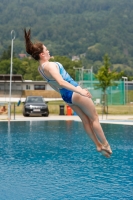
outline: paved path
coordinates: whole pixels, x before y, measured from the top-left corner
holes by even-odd
[[[39,117],[41,116],[34,117],[36,116],[32,117],[31,116],[29,117],[25,117],[22,115],[15,115],[17,116],[12,115],[10,121],[39,121],[56,120],[70,120],[81,121],[79,117],[77,116],[71,115],[73,116],[59,115],[49,115],[49,117]],[[108,115],[107,118],[104,114],[103,118],[100,114],[99,117],[100,123],[105,123],[122,124],[126,124],[133,125],[133,115]],[[8,119],[8,115],[0,115],[0,121],[9,121]]]

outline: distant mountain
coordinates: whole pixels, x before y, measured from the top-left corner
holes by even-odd
[[[109,54],[112,63],[119,71],[124,68],[129,75],[133,74],[132,70],[133,66],[133,33],[133,0],[69,0],[37,0],[39,1],[31,0],[3,0],[5,1],[0,0],[0,53],[7,49],[11,42],[10,31],[15,30],[16,34],[16,38],[14,42],[14,50],[16,54],[25,53],[23,35],[23,27],[31,28],[32,32],[32,40],[39,40],[43,41],[50,51],[52,55],[65,55],[70,57],[82,54],[82,55],[86,55],[82,62],[88,67],[93,64],[96,70],[102,62],[102,58],[105,53]]]

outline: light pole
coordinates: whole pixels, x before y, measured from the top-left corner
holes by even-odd
[[[72,69],[79,70],[80,71],[81,69],[81,75],[80,73],[81,77],[81,82],[83,82],[83,76],[84,66],[81,68],[72,67],[74,68]],[[78,77],[79,79],[80,82],[80,77]],[[75,78],[76,80],[76,76],[75,74]],[[76,74],[76,71],[75,72]]]
[[[11,32],[11,55],[10,70],[10,84],[9,93],[9,97],[8,112],[8,119],[10,122],[11,110],[10,112],[11,102],[11,92],[12,78],[12,70],[13,60],[12,62],[13,58],[13,42],[15,39],[15,32],[13,29]]]
[[[93,77],[93,67],[92,65],[91,69],[83,69],[83,71],[87,71],[89,75],[89,72],[91,72],[91,82],[90,86],[91,86],[90,88],[92,89],[92,85]]]
[[[84,65],[82,68],[79,68],[73,67],[73,69],[78,70],[80,71],[81,69],[81,82],[83,82],[83,77],[84,71],[87,71],[88,73],[91,72],[91,88],[92,88],[93,74],[93,67],[92,65],[91,69],[84,69]],[[75,76],[75,78],[76,78],[76,77]]]
[[[124,95],[124,104],[128,103],[128,78],[123,76],[122,77],[124,80],[124,92],[125,90]],[[126,93],[125,80],[127,80],[127,96]]]

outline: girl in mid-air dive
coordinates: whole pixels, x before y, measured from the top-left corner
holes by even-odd
[[[39,65],[38,70],[40,74],[49,84],[52,88],[61,94],[62,98],[77,114],[81,119],[85,130],[95,144],[96,146],[97,151],[101,153],[106,157],[110,157],[112,153],[112,151],[105,136],[101,126],[99,122],[98,116],[90,94],[89,91],[80,87],[77,82],[75,82],[65,70],[60,62],[50,62],[50,55],[48,50],[44,44],[40,42],[32,43],[30,38],[31,34],[30,30],[26,31],[26,29],[24,29],[24,33],[26,49],[26,52],[32,56],[35,60],[39,62]]]

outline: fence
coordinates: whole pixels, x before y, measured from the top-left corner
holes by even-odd
[[[93,73],[92,69],[83,69],[81,68],[80,70],[76,70],[75,73],[75,80],[78,81],[81,87],[86,88],[89,90],[92,95],[92,97],[93,101],[97,101],[95,100],[100,99],[101,104],[102,103],[103,95],[102,89],[96,89],[96,84],[100,83],[99,82],[95,77],[95,75]],[[125,85],[124,81],[117,81],[114,83],[118,84],[116,86],[108,87],[106,91],[107,97],[107,104],[110,105],[123,105],[127,103],[126,95],[127,96],[125,89]]]
[[[117,86],[108,87],[106,91],[107,97],[107,101],[108,105],[122,105],[126,104],[125,95],[125,91],[124,82],[122,81],[116,81]],[[80,86],[83,88],[87,88],[90,92],[92,95],[93,102],[94,101],[96,101],[96,99],[100,99],[102,101],[103,94],[102,89],[96,89],[96,84],[100,83],[99,82],[94,80],[95,81],[91,80],[93,81],[79,81]]]

